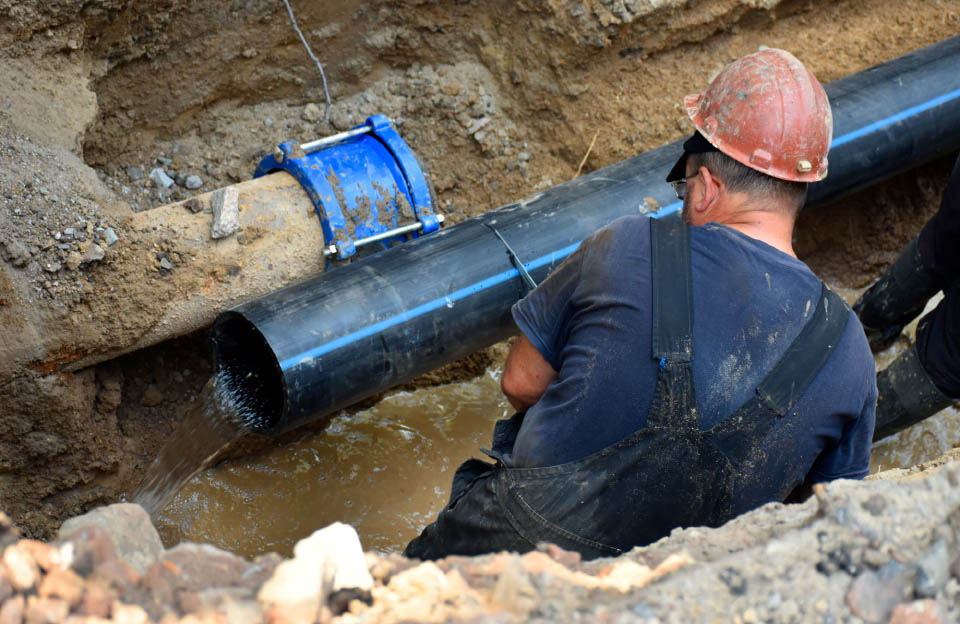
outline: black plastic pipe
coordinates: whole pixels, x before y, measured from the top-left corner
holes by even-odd
[[[215,368],[234,379],[259,416],[253,426],[263,433],[276,434],[325,415],[508,337],[514,330],[509,310],[526,288],[492,228],[512,247],[534,279],[540,282],[593,231],[624,215],[642,213],[660,216],[677,212],[681,206],[663,178],[682,150],[679,140],[389,250],[372,255],[220,314],[213,326]],[[829,201],[960,147],[960,35],[827,85],[834,116],[834,137],[827,180],[811,185],[807,207]]]

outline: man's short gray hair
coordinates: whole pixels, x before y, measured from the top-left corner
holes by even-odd
[[[705,153],[691,153],[689,157],[697,168],[704,166],[714,175],[725,183],[730,191],[746,193],[759,201],[772,200],[778,205],[785,205],[792,208],[794,215],[798,214],[806,199],[808,183],[782,180],[762,173],[744,165],[720,152],[709,152]]]

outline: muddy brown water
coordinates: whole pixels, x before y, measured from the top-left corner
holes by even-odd
[[[209,543],[248,557],[272,550],[288,556],[296,542],[336,520],[355,526],[365,549],[386,552],[401,550],[426,524],[433,520],[448,498],[452,475],[459,463],[471,456],[482,457],[477,448],[488,447],[494,422],[512,413],[499,388],[500,369],[494,366],[477,379],[417,391],[393,393],[369,409],[335,417],[325,431],[249,459],[232,461],[196,475],[153,519],[166,545],[189,541]]]
[[[190,476],[188,467],[173,461],[179,472],[140,489],[145,501],[158,509],[163,503],[156,491],[167,487],[169,501],[153,519],[167,546],[183,541],[210,543],[249,558],[271,550],[289,556],[296,541],[337,520],[355,526],[365,549],[386,552],[399,551],[433,519],[446,502],[454,470],[466,457],[483,457],[477,449],[488,446],[494,422],[512,413],[499,388],[500,364],[495,364],[477,379],[409,392],[395,392],[369,409],[336,417],[325,431],[248,459],[232,461],[198,474],[177,492],[181,483]],[[874,445],[870,472],[912,466],[942,454],[960,441],[960,412],[950,408],[912,428]],[[235,435],[223,419],[223,412],[207,407],[189,412],[180,428],[196,427],[193,446],[206,435]],[[878,356],[878,367],[883,368],[912,340],[913,323],[895,346]],[[860,291],[837,289],[852,303]],[[205,415],[214,417],[214,428],[195,420]]]

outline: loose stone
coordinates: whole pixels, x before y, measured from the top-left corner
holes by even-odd
[[[195,190],[201,188],[203,185],[203,180],[200,176],[194,175],[190,175],[186,177],[185,183],[185,187],[190,190]]]
[[[945,586],[949,577],[949,556],[945,540],[937,540],[928,552],[917,561],[918,569],[914,585],[914,590],[918,597],[925,598],[932,598]]]
[[[846,598],[846,603],[854,614],[870,622],[887,620],[894,606],[910,597],[913,589],[915,570],[895,561],[890,561],[875,573],[869,570],[859,575],[852,584]]]
[[[890,624],[942,624],[946,621],[942,607],[935,600],[924,600],[908,603],[898,604],[891,613]]]
[[[79,252],[71,251],[67,256],[65,263],[68,270],[73,271],[77,270],[82,262],[83,261],[82,256]]]
[[[83,253],[82,262],[92,262],[101,260],[106,256],[104,251],[98,244],[90,244]]]
[[[106,228],[103,233],[104,239],[107,245],[111,246],[117,242],[118,242],[119,238],[118,236],[112,228]]]
[[[159,188],[168,189],[175,183],[166,173],[162,168],[154,168],[149,175],[150,179],[154,181],[155,185]]]
[[[304,108],[301,114],[301,118],[305,121],[313,123],[317,122],[322,118],[322,114],[318,106],[313,103],[309,103]]]
[[[233,186],[218,190],[214,193],[212,199],[212,205],[214,217],[211,229],[211,237],[215,239],[224,238],[233,234],[239,229],[239,210],[238,206],[239,196],[238,192]]]

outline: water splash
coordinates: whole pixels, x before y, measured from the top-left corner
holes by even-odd
[[[193,476],[208,466],[217,455],[230,444],[252,429],[263,417],[252,408],[249,400],[237,390],[239,386],[228,371],[220,371],[207,382],[197,399],[187,410],[172,437],[165,445],[149,468],[132,498],[132,502],[140,504],[151,516],[162,509]]]

